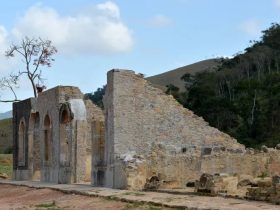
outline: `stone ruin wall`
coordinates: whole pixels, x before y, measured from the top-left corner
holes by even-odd
[[[107,163],[106,178],[106,187],[120,188],[143,189],[147,181],[150,177],[157,177],[161,183],[161,187],[167,188],[180,187],[184,187],[188,181],[193,181],[198,178],[203,173],[225,173],[248,174],[256,176],[266,173],[271,174],[280,172],[280,162],[279,151],[273,151],[266,153],[251,154],[245,147],[229,136],[210,126],[201,118],[195,115],[189,110],[184,108],[171,96],[167,95],[161,90],[156,88],[147,81],[140,75],[136,75],[133,71],[113,70],[108,73],[107,90],[104,99],[105,108],[106,140],[106,159]]]
[[[103,112],[89,100],[84,100],[84,96],[77,87],[65,86],[59,86],[41,93],[37,99],[32,98],[18,103],[14,103],[14,143],[15,147],[14,158],[14,174],[13,178],[17,180],[39,180],[47,182],[60,183],[72,183],[91,182],[92,155],[92,140],[94,135],[93,124],[96,122],[104,122]],[[23,117],[25,122],[25,152],[26,160],[24,166],[18,166],[18,132],[19,122]],[[51,153],[49,161],[45,162],[45,146],[44,142],[45,136],[45,116],[49,116],[51,123],[50,127],[51,143]],[[63,124],[61,115],[63,110],[68,110],[68,115],[71,119],[67,123]]]
[[[70,183],[91,182],[93,186],[104,186],[114,188],[142,189],[146,187],[152,177],[158,179],[161,188],[170,188],[185,187],[187,182],[197,180],[202,173],[216,173],[247,174],[255,177],[265,174],[270,176],[280,174],[280,159],[279,150],[271,149],[267,151],[258,152],[247,149],[231,137],[210,126],[201,118],[195,115],[189,110],[184,108],[171,96],[167,95],[161,90],[156,88],[140,75],[136,75],[133,71],[113,70],[108,73],[108,81],[106,93],[104,98],[105,112],[105,119],[102,111],[90,101],[83,99],[83,95],[78,88],[66,86],[54,88],[41,93],[37,100],[31,98],[14,104],[14,144],[17,145],[19,121],[23,117],[28,129],[25,134],[27,139],[25,157],[26,165],[18,165],[16,146],[14,156],[14,179],[19,180],[30,179],[39,165],[41,172],[41,181],[60,183]],[[61,137],[60,110],[62,105],[72,104],[74,119],[66,130],[65,135],[71,139],[70,164],[68,168],[61,165],[61,154],[59,141]],[[53,150],[50,164],[44,163],[43,158],[44,144],[37,139],[44,139],[43,133],[44,127],[44,117],[47,113],[51,117],[52,123]],[[78,99],[82,103],[86,111],[86,117],[82,118],[82,109],[75,105]],[[69,181],[67,174],[71,170],[71,176]],[[30,120],[30,116],[34,116],[34,122]]]

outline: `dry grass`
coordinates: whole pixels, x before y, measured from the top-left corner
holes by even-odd
[[[7,174],[11,179],[12,173],[12,154],[0,154],[0,174]]]
[[[149,81],[158,87],[165,90],[166,89],[166,85],[172,84],[180,88],[180,91],[185,91],[184,83],[181,79],[181,77],[187,73],[194,74],[201,72],[205,70],[210,70],[217,66],[218,64],[217,60],[215,59],[208,59],[210,60],[206,60],[202,61],[189,65],[178,68],[167,72],[150,77],[146,78]]]

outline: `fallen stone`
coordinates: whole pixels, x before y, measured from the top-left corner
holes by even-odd
[[[255,154],[255,150],[252,148],[247,148],[246,151],[247,154]]]
[[[0,178],[3,179],[8,179],[10,177],[5,173],[0,173]]]
[[[274,186],[278,184],[280,184],[280,176],[276,175],[272,177],[272,183]]]
[[[147,179],[144,187],[145,190],[154,190],[158,189],[160,185],[160,181],[158,177],[157,176],[153,176],[149,179]]]
[[[263,145],[261,147],[261,151],[265,152],[265,153],[269,152],[269,150],[267,146]]]
[[[250,185],[250,186],[254,185],[255,181],[254,183],[254,178],[250,175],[240,175],[238,185],[240,187],[242,187]]]
[[[267,187],[271,187],[272,185],[272,178],[270,177],[266,177],[262,179],[259,179],[257,182],[258,187],[263,188]]]

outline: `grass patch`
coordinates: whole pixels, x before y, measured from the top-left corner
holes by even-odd
[[[161,210],[163,208],[152,206],[151,207],[150,205],[149,210]]]
[[[143,196],[146,194],[139,192],[128,192],[124,193],[124,195],[128,195],[139,196]]]
[[[123,209],[124,210],[163,210],[161,209],[163,208],[159,207],[149,204],[133,203],[130,203],[126,205]]]
[[[122,209],[125,210],[130,210],[138,208],[142,205],[138,203],[131,203],[133,204],[128,204]]]
[[[11,179],[12,173],[12,154],[0,154],[0,173],[3,173],[7,174]]]
[[[35,204],[36,210],[61,210],[63,209],[57,206],[56,205],[55,201],[51,202],[53,203],[44,203],[36,205]]]

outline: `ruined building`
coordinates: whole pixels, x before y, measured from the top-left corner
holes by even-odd
[[[233,138],[208,125],[204,120],[183,107],[173,98],[151,84],[142,77],[129,70],[110,70],[108,74],[107,89],[103,100],[105,109],[103,112],[88,100],[84,100],[83,94],[75,87],[66,87],[60,86],[40,93],[37,99],[31,98],[14,104],[13,110],[14,128],[14,169],[13,178],[17,180],[40,180],[45,182],[62,183],[72,183],[91,182],[93,186],[103,186],[113,188],[141,189],[154,187],[169,188],[180,188],[185,187],[187,182],[197,180],[202,173],[218,173],[247,174],[255,177],[264,173],[271,175],[280,175],[280,154],[279,150],[272,149],[268,151],[256,153],[247,149]]]
[[[83,99],[83,95],[77,87],[59,86],[39,94],[38,98],[32,98],[13,104],[14,143],[15,149],[14,155],[13,174],[14,179],[19,180],[39,180],[44,182],[63,183],[72,183],[91,182],[92,139],[99,138],[98,134],[92,132],[96,125],[103,125],[104,118],[101,110],[89,101]]]

